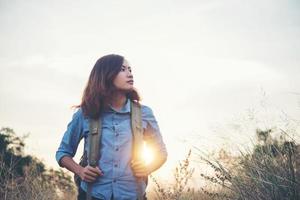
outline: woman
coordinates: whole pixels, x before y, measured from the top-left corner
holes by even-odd
[[[146,177],[151,173],[161,167],[166,160],[167,156],[167,152],[156,120],[151,109],[147,106],[141,105],[143,132],[143,138],[152,149],[154,153],[154,161],[146,165],[142,160],[132,160],[132,148],[133,140],[130,116],[131,111],[130,106],[131,102],[139,103],[140,98],[132,83],[134,83],[131,68],[126,59],[119,55],[112,54],[101,57],[96,63],[90,74],[88,82],[83,94],[82,101],[69,124],[56,153],[56,159],[60,166],[65,168],[77,175],[82,179],[78,196],[78,200],[85,199],[88,185],[92,183],[91,196],[95,199],[107,200],[138,199],[141,192],[145,197],[146,181],[140,181],[142,177]],[[73,159],[80,141],[84,137],[84,151],[88,149],[87,137],[89,132],[89,119],[97,119],[100,117],[102,124],[102,128],[100,144],[100,156],[98,166],[94,167],[88,166],[84,167],[78,164]]]

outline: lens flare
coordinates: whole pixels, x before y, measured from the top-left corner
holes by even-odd
[[[153,152],[149,146],[147,146],[147,145],[144,141],[143,148],[143,159],[146,164],[148,164],[152,162],[154,158]]]

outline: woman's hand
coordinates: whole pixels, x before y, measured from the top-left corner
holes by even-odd
[[[131,166],[135,176],[138,177],[144,177],[148,176],[151,172],[150,168],[144,163],[146,162],[140,161],[132,161],[131,164]]]
[[[87,182],[93,182],[98,178],[96,177],[103,176],[103,172],[102,172],[97,165],[97,167],[85,166],[87,167],[82,168],[79,173],[78,175],[79,175],[81,179]]]

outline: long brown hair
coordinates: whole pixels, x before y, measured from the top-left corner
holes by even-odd
[[[113,83],[115,78],[120,71],[124,61],[124,57],[119,55],[114,54],[110,54],[102,57],[98,59],[93,68],[90,74],[87,84],[83,93],[81,104],[77,107],[81,107],[82,110],[85,116],[95,119],[99,117],[105,106],[107,106],[107,102],[116,88]],[[135,88],[126,94],[129,99],[133,101],[139,102],[140,98]]]

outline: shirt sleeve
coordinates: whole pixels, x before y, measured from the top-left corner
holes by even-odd
[[[83,117],[81,109],[80,109],[74,113],[71,121],[67,124],[67,129],[64,134],[58,149],[55,156],[58,163],[62,168],[60,161],[65,156],[75,157],[74,156],[76,153],[78,145],[83,135]]]
[[[167,151],[166,146],[163,140],[163,138],[161,134],[160,129],[155,117],[151,108],[147,106],[142,106],[142,115],[144,134],[144,139],[149,146],[154,150],[154,153],[159,153],[161,156],[166,157],[167,157]]]

